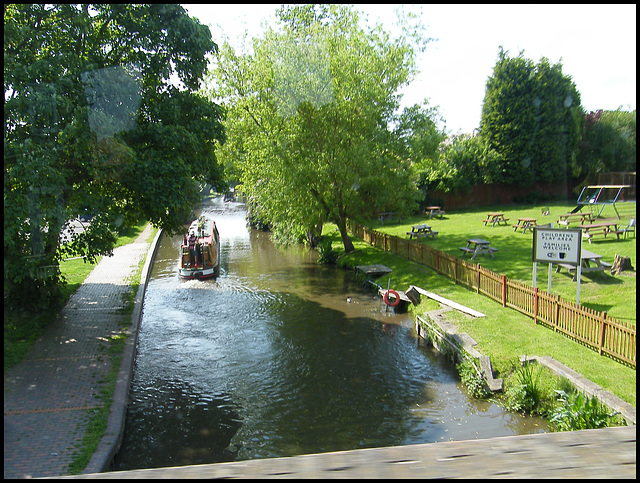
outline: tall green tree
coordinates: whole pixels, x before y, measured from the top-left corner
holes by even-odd
[[[500,182],[525,186],[537,181],[555,181],[566,178],[577,158],[577,150],[584,120],[579,93],[571,78],[563,74],[561,63],[551,65],[545,57],[537,64],[523,57],[523,52],[511,59],[501,46],[492,77],[488,79],[481,118],[480,133],[489,148],[497,152],[502,163],[496,171],[500,174]]]
[[[241,188],[248,197],[252,212],[277,230],[310,237],[327,221],[337,224],[346,251],[354,250],[346,228],[347,219],[368,216],[379,211],[408,212],[415,204],[417,193],[407,174],[409,166],[397,150],[389,126],[399,102],[398,89],[409,81],[415,70],[415,40],[406,36],[393,40],[379,25],[368,31],[359,26],[357,11],[346,5],[303,5],[284,8],[278,11],[279,25],[267,31],[263,37],[254,39],[252,53],[237,54],[226,44],[221,50],[212,81],[216,88],[210,94],[225,99],[229,108],[226,123],[229,139],[220,156],[232,159],[241,173]]]
[[[4,6],[4,93],[4,147],[5,159],[4,182],[4,302],[33,306],[55,298],[60,281],[59,262],[62,256],[83,255],[88,261],[111,252],[118,230],[133,220],[147,220],[171,232],[178,230],[183,216],[198,199],[198,183],[221,184],[221,170],[215,156],[215,140],[224,140],[220,107],[196,93],[207,66],[207,54],[217,49],[208,28],[188,16],[178,4],[12,4]],[[60,231],[87,208],[97,214],[86,231],[65,244],[60,244]]]

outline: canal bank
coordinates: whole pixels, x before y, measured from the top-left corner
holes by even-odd
[[[219,278],[207,281],[180,281],[175,270],[180,237],[163,237],[155,257],[145,299],[123,439],[111,469],[116,471],[250,460],[273,457],[320,453],[369,447],[385,447],[453,440],[465,440],[546,431],[546,422],[509,412],[495,402],[469,399],[453,363],[415,338],[412,316],[385,310],[385,304],[364,287],[353,271],[318,264],[318,254],[300,245],[285,249],[273,243],[271,234],[247,228],[244,208],[212,201],[203,206],[203,213],[216,219],[221,235],[221,268]]]
[[[124,416],[127,406],[127,396],[129,388],[129,383],[133,369],[138,325],[140,318],[148,274],[154,257],[160,235],[158,235],[151,246],[143,251],[136,247],[139,254],[146,254],[147,260],[141,278],[141,286],[136,298],[135,309],[131,315],[132,323],[130,328],[132,335],[129,339],[122,363],[116,391],[114,395],[107,431],[92,459],[83,473],[95,473],[106,470],[119,443],[124,425]],[[8,467],[17,467],[12,462],[8,463],[7,450],[8,416],[19,416],[18,412],[23,412],[22,416],[32,415],[40,415],[39,421],[32,423],[32,427],[40,429],[40,442],[50,443],[54,441],[55,433],[44,429],[50,430],[45,421],[57,430],[63,445],[67,444],[69,433],[80,432],[76,427],[59,420],[58,415],[64,415],[68,416],[91,409],[91,405],[79,406],[69,406],[67,400],[60,399],[64,404],[45,409],[39,408],[19,411],[13,410],[13,414],[8,414],[7,407],[7,380],[5,376],[5,477],[12,477],[7,475]],[[91,361],[83,366],[92,366],[94,356],[80,351],[69,354],[68,348],[81,346],[87,350],[89,346],[89,340],[98,338],[103,336],[93,334],[90,338],[83,338],[82,330],[76,327],[76,332],[68,333],[57,339],[58,345],[67,349],[64,354],[57,355],[52,351],[47,354],[47,360],[58,367],[66,361],[70,364],[77,362],[73,359]],[[35,469],[40,463],[37,459],[45,454],[42,450],[43,446],[34,439],[22,442],[26,446],[32,445],[33,449],[22,455],[23,468],[28,468],[15,477],[36,476],[52,476],[69,474],[64,472],[58,473],[38,473]],[[105,286],[84,309],[95,316],[101,309],[105,315],[110,312],[107,301],[101,298],[107,298]],[[121,249],[118,253],[117,263],[110,265],[109,269],[110,273],[126,266],[126,255],[119,253],[125,251]],[[66,454],[51,449],[50,457],[66,456]],[[113,303],[117,298],[111,296],[112,310],[116,310],[120,308],[117,304]],[[94,386],[85,386],[86,394],[91,394],[95,390]],[[239,462],[233,467],[238,468],[246,467],[246,462]],[[402,468],[402,463],[395,462],[393,468]],[[67,376],[66,383],[70,385],[73,376]],[[77,306],[73,308],[77,313],[82,310],[81,306]],[[86,368],[78,366],[76,372],[86,370]],[[101,303],[100,307],[91,307],[97,303]],[[82,320],[86,321],[90,318],[85,316]],[[82,382],[78,377],[77,386]],[[79,440],[76,433],[74,441]],[[110,473],[114,477],[119,473]],[[51,468],[56,465],[50,462]],[[100,283],[92,280],[91,283]],[[93,478],[95,475],[86,475]],[[113,281],[110,285],[116,285]]]
[[[93,473],[107,471],[120,445],[124,430],[129,391],[133,375],[136,351],[136,345],[142,314],[143,303],[151,269],[163,231],[159,230],[156,234],[149,248],[140,277],[140,284],[134,300],[129,336],[126,341],[122,356],[121,366],[118,374],[106,430],[97,448],[83,473]],[[141,234],[140,238],[144,239]]]
[[[135,353],[135,342],[149,270],[160,235],[156,236],[151,244],[147,241],[152,231],[148,225],[133,243],[114,249],[113,256],[103,258],[68,302],[57,319],[36,342],[21,362],[6,372],[4,380],[4,478],[54,477],[69,474],[69,466],[76,457],[93,414],[104,408],[101,394],[115,354],[108,352],[112,337],[121,334],[123,327],[129,326],[129,332],[116,384],[105,434],[84,472],[102,472],[109,464],[122,433],[128,391]],[[138,272],[140,262],[146,259],[132,313],[127,311],[122,300],[130,290],[131,276]]]

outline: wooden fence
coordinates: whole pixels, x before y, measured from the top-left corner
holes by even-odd
[[[599,312],[565,300],[560,297],[509,279],[504,275],[499,275],[477,264],[434,249],[425,244],[378,232],[351,221],[348,227],[353,234],[379,249],[396,254],[410,260],[427,266],[457,283],[468,287],[500,303],[505,307],[513,308],[532,318],[534,323],[543,325],[591,348],[620,362],[636,367],[636,329],[632,325],[608,316],[606,312]]]

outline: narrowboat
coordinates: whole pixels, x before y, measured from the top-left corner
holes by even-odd
[[[205,279],[215,276],[216,272],[219,267],[220,249],[220,238],[215,221],[203,215],[197,219],[192,221],[186,234],[183,238],[181,245],[181,250],[179,274],[181,278],[192,279]]]

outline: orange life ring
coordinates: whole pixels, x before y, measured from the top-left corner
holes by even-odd
[[[393,307],[397,306],[400,302],[400,297],[397,291],[393,290],[394,289],[389,289],[384,295],[383,299],[386,305]],[[394,302],[389,302],[389,294],[393,295],[395,298]]]

